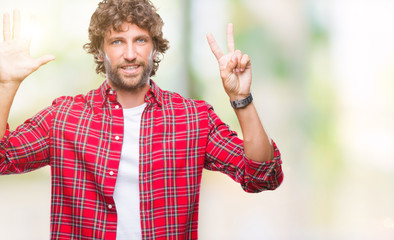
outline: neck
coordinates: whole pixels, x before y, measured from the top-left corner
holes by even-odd
[[[127,109],[136,107],[142,105],[145,101],[145,96],[149,89],[150,89],[149,80],[143,87],[133,90],[116,89],[111,86],[116,92],[117,94],[117,101],[121,104],[122,108]]]

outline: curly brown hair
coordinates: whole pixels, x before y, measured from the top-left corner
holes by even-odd
[[[103,47],[104,37],[112,27],[116,31],[121,31],[121,25],[125,22],[135,24],[139,27],[149,32],[154,44],[154,49],[157,53],[155,58],[153,60],[153,68],[150,76],[155,75],[162,57],[165,52],[169,47],[169,42],[163,37],[162,28],[164,23],[157,11],[157,10],[149,0],[104,0],[98,4],[98,7],[92,15],[88,32],[90,42],[85,44],[83,47],[86,51],[94,56],[95,63],[97,63],[96,72],[105,74],[104,62],[99,59],[103,57]]]

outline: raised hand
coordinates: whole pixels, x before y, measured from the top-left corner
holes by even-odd
[[[250,59],[248,55],[244,54],[239,50],[235,50],[233,24],[229,23],[227,27],[227,45],[228,53],[224,54],[216,42],[212,34],[207,34],[207,39],[210,47],[218,62],[220,71],[220,75],[222,79],[223,85],[226,92],[229,96],[231,100],[235,100],[242,99],[246,97],[250,94],[250,89],[252,78],[251,64]]]
[[[3,35],[4,41],[0,43],[0,84],[14,84],[18,85],[29,75],[43,65],[55,59],[55,57],[51,55],[46,55],[36,59],[33,59],[30,55],[30,47],[31,37],[21,37],[21,19],[19,10],[15,10],[13,13],[13,26],[11,32],[11,23],[10,16],[7,12],[3,16]]]

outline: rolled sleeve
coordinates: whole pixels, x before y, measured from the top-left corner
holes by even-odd
[[[9,129],[9,125],[7,122],[7,125],[5,133],[3,137],[0,142],[0,164],[5,161],[6,155],[7,143],[8,137],[10,133]]]
[[[274,148],[274,156],[272,160],[267,162],[262,162],[262,163],[251,160],[244,156],[245,166],[245,180],[243,186],[244,190],[248,192],[259,192],[265,190],[273,190],[280,186],[283,180],[283,174],[281,166],[282,162],[281,159],[281,155],[276,143],[272,140],[272,144]]]
[[[16,130],[12,131],[9,130],[9,126],[7,123],[6,133],[0,143],[0,175],[16,174],[29,172],[42,167],[48,165],[49,161],[49,136],[52,113],[54,108],[52,106],[45,109],[30,119],[24,122],[22,125],[18,126]]]

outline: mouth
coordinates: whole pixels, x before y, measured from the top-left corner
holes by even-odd
[[[133,75],[137,74],[140,68],[140,65],[136,64],[131,64],[133,65],[124,65],[120,67],[121,71],[126,75]]]

